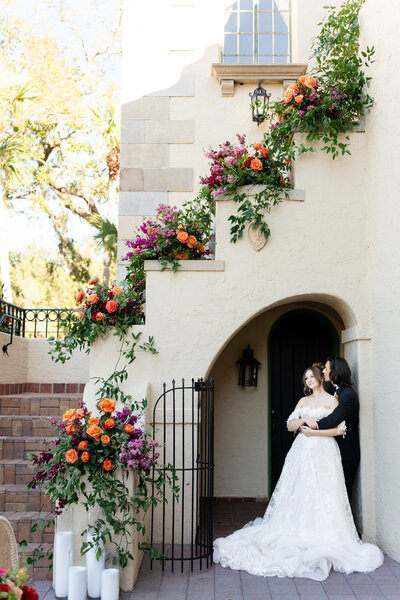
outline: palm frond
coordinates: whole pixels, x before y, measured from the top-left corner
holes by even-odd
[[[118,229],[115,224],[107,218],[104,218],[99,215],[93,215],[90,219],[90,223],[99,231],[93,236],[95,246],[96,248],[110,252],[114,260],[117,254]]]

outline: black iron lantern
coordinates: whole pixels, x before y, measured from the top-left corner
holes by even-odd
[[[254,357],[254,353],[249,344],[247,349],[243,350],[243,354],[241,359],[235,362],[239,365],[239,376],[238,385],[245,387],[257,387],[258,369],[261,363]]]
[[[266,111],[271,95],[271,93],[268,93],[261,85],[261,79],[259,85],[253,92],[254,93],[249,93],[251,100],[252,120],[256,122],[259,126],[267,117]]]

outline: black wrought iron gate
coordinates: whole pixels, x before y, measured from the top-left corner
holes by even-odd
[[[153,433],[160,446],[160,461],[165,465],[170,462],[175,468],[180,489],[178,501],[166,487],[163,491],[163,503],[151,508],[151,545],[165,557],[161,562],[163,570],[166,564],[170,563],[172,572],[178,562],[183,570],[188,560],[192,571],[195,564],[201,569],[212,565],[212,556],[214,513],[214,380],[192,380],[191,385],[185,385],[184,379],[179,386],[174,380],[169,390],[164,382],[163,392],[155,404],[153,411]]]

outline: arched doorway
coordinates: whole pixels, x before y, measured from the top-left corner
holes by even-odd
[[[293,442],[293,435],[288,433],[286,427],[287,416],[291,413],[299,398],[304,395],[302,383],[302,374],[305,368],[315,362],[325,360],[328,356],[339,353],[339,340],[337,331],[328,318],[316,311],[308,309],[297,309],[289,312],[280,317],[275,323],[270,332],[268,348],[269,370],[269,419],[270,425],[269,446],[270,466],[269,470],[270,478],[269,486],[271,494],[279,478],[286,455]]]

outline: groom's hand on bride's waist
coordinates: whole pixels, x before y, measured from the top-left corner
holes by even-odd
[[[305,418],[304,421],[305,424],[312,429],[318,429],[318,425],[317,421],[313,418]]]

